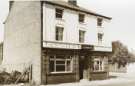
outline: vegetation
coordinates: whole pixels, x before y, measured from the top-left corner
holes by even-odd
[[[16,71],[14,71],[11,73],[6,72],[4,71],[0,73],[0,84],[12,84],[23,83],[27,83],[29,80],[29,75],[28,71],[26,71],[21,73],[21,72],[14,70]]]
[[[121,66],[125,67],[128,62],[130,62],[130,60],[133,56],[129,51],[127,47],[120,42],[118,41],[116,41],[112,43],[113,52],[112,57],[109,61],[109,63],[110,61],[112,65],[113,64],[117,63],[118,64],[118,68],[122,67]]]

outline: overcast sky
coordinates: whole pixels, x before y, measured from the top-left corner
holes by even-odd
[[[134,40],[135,34],[135,0],[78,0],[78,4],[84,7],[94,11],[102,14],[108,16],[112,17],[112,20],[108,29],[107,28],[105,32],[106,40],[108,41],[112,41],[119,40],[130,48],[131,48],[135,49],[135,38]],[[8,0],[0,0],[0,41],[4,40],[3,39],[3,31],[4,27],[3,26],[3,22],[5,19],[8,13]]]

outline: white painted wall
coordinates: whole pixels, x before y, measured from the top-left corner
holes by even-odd
[[[91,15],[85,14],[85,22],[84,24],[80,24],[78,21],[78,16],[79,12],[78,12],[71,10],[63,8],[61,9],[64,9],[63,15],[63,19],[61,20],[56,19],[55,16],[55,8],[62,8],[60,7],[47,4],[44,4],[43,9],[43,19],[44,23],[43,24],[43,40],[46,41],[55,41],[55,26],[63,26],[64,28],[64,35],[63,42],[74,43],[79,43],[79,30],[83,30],[86,31],[85,38],[85,44],[87,44],[98,45],[98,41],[97,34],[100,29],[101,32],[104,28],[105,29],[106,24],[108,24],[108,21],[105,20],[103,23],[103,27],[99,29],[97,26],[97,17]],[[102,45],[106,44],[104,40],[103,42],[101,45]],[[112,43],[107,44],[109,45]]]

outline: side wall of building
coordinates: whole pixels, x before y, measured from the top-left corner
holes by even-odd
[[[10,11],[9,15],[5,23],[5,27],[4,42],[4,50],[3,57],[4,55],[3,65],[13,65],[18,66],[23,64],[30,65],[32,64],[32,79],[38,83],[40,83],[41,79],[41,2],[39,1],[15,1],[12,5],[12,7]]]

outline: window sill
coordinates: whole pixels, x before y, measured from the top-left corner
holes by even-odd
[[[84,42],[79,42],[80,45],[87,44]]]
[[[60,74],[73,74],[73,72],[50,72],[50,74],[55,74],[53,75],[57,74],[55,75]]]
[[[79,22],[80,25],[86,25],[86,23],[84,22]]]
[[[60,18],[56,18],[56,20],[61,21],[65,22],[64,21],[64,19]]]
[[[105,28],[102,26],[97,26],[97,28]]]
[[[108,71],[93,71],[90,73],[106,73]]]
[[[55,41],[60,43],[65,41],[61,40],[55,40]]]

